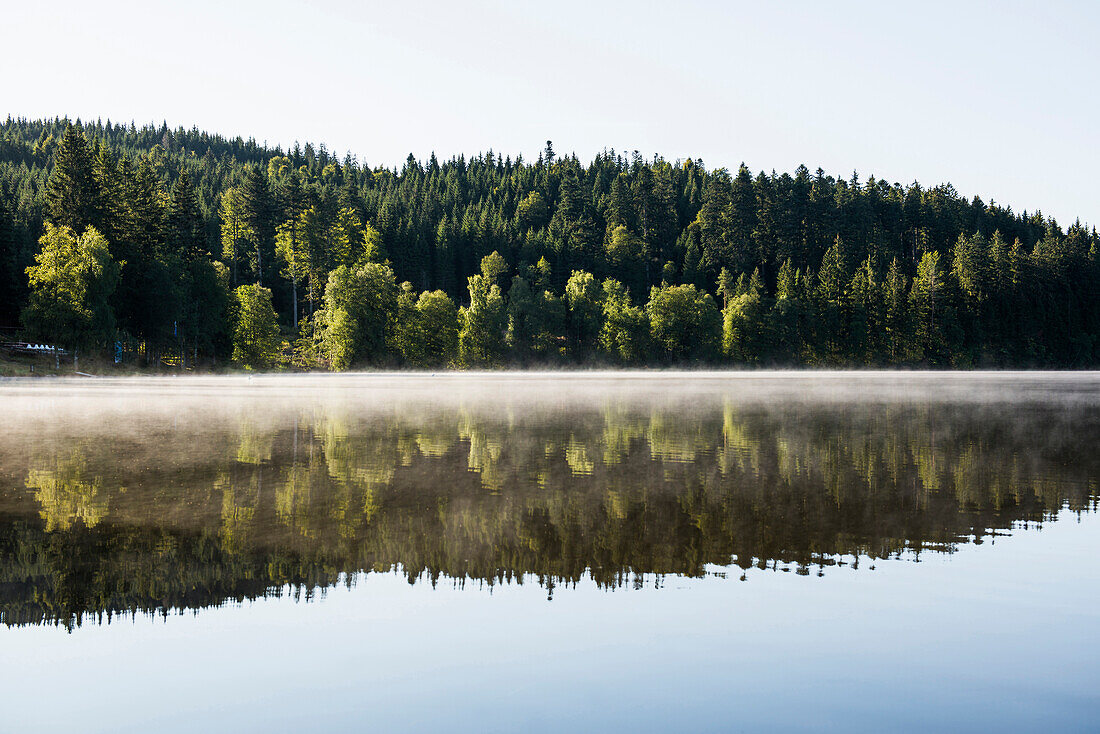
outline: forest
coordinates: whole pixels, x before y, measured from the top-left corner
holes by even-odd
[[[841,178],[800,166],[792,174],[706,168],[702,160],[669,160],[606,150],[586,164],[573,155],[557,155],[550,140],[534,162],[492,151],[445,161],[409,157],[401,169],[376,166],[305,143],[288,150],[179,127],[9,118],[0,125],[0,329],[19,338],[57,345],[73,354],[155,369],[304,369],[568,366],[786,366],[1085,367],[1100,364],[1100,235],[1079,221],[1065,229],[1052,219],[960,195],[951,185],[902,185],[872,176]]]

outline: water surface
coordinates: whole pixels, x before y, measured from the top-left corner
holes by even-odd
[[[384,730],[388,731],[935,730],[1095,730],[1100,717],[1099,573],[1100,377],[1093,373],[894,373],[594,374],[386,375],[6,381],[0,384],[0,681],[5,713],[0,731]]]

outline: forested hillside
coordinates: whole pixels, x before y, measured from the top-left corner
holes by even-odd
[[[1039,366],[1086,366],[1100,363],[1100,240],[1094,227],[1070,226],[959,195],[949,184],[928,188],[853,175],[846,180],[801,166],[792,173],[708,170],[700,160],[669,161],[607,151],[589,162],[555,154],[550,142],[534,162],[490,152],[446,161],[408,159],[400,170],[381,168],[308,145],[288,151],[182,128],[7,119],[0,127],[0,326],[19,327],[25,337],[147,365],[208,366],[233,361],[248,367],[459,366],[605,364]]]

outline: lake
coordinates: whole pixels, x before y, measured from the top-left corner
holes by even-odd
[[[747,373],[546,373],[305,375],[0,381],[0,732],[541,731],[1097,731],[1100,719],[1100,373],[751,372]]]

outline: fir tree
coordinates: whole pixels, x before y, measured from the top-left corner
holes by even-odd
[[[46,192],[49,218],[55,225],[68,227],[75,232],[83,232],[87,226],[101,224],[99,192],[93,172],[93,156],[82,130],[67,122],[62,137],[55,154],[53,170],[47,183]]]

